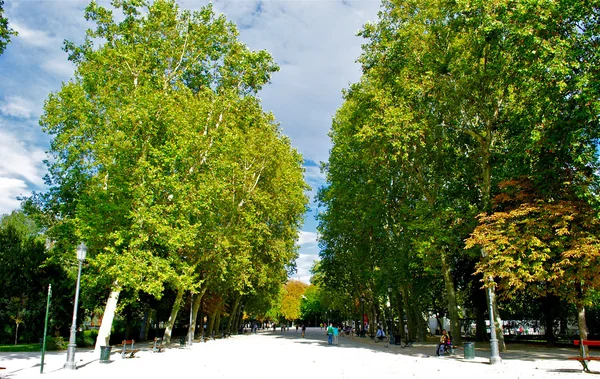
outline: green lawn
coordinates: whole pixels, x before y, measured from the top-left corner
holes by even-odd
[[[38,343],[32,343],[32,344],[4,345],[0,345],[0,352],[36,352],[41,351],[40,344]]]

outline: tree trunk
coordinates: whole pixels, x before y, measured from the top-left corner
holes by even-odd
[[[148,336],[150,327],[150,323],[152,318],[154,314],[154,309],[150,309],[146,311],[140,330],[139,337],[139,341],[144,341],[148,340]]]
[[[99,354],[101,346],[110,346],[110,338],[113,320],[116,312],[117,302],[118,304],[118,298],[120,294],[120,290],[118,290],[113,287],[106,304],[104,314],[103,312],[102,322],[98,334],[95,346],[95,355]]]
[[[220,309],[216,314],[215,323],[214,328],[215,326],[216,331],[215,335],[220,336],[222,335],[222,331],[221,318],[222,313]]]
[[[449,311],[452,339],[452,343],[456,346],[462,345],[462,340],[459,316],[458,312],[454,282],[451,273],[451,269],[447,261],[446,251],[442,249],[441,256],[442,271],[446,288],[448,312]]]
[[[555,317],[554,310],[554,305],[558,303],[561,300],[555,296],[549,295],[541,299],[542,301],[544,314],[545,332],[545,337],[548,345],[553,345],[555,341],[554,330],[553,331]]]
[[[233,308],[229,314],[229,319],[227,322],[227,332],[229,332],[229,334],[233,334],[232,328],[236,328],[235,330],[237,333],[237,322],[239,317],[240,301],[241,296],[237,295],[239,296],[236,296],[235,301]]]
[[[171,343],[172,332],[174,327],[177,315],[180,308],[183,295],[184,291],[183,289],[179,289],[176,296],[171,313],[166,326],[164,335],[163,340],[166,345]]]
[[[399,318],[398,326],[397,335],[400,335],[401,339],[402,340],[407,341],[407,337],[405,331],[404,324],[405,312],[403,304],[404,304],[403,300],[404,298],[401,291],[397,291],[397,302],[396,304],[398,312],[398,320]]]
[[[19,324],[20,323],[16,322],[16,328],[15,337],[15,341],[14,345],[16,346],[18,342],[18,334]]]
[[[196,331],[195,331],[197,323],[197,318],[199,309],[202,302],[202,299],[205,293],[207,288],[206,287],[202,289],[201,289],[194,299],[193,303],[192,314],[192,322],[190,326],[189,327],[188,334],[189,332],[192,336],[192,340],[193,338],[194,340]],[[203,320],[201,320],[202,326],[203,324]]]
[[[581,301],[578,301],[576,305],[577,309],[577,314],[579,334],[579,340],[587,340],[588,336],[588,332],[586,320],[586,315],[585,308]],[[585,356],[589,356],[589,351],[587,346],[583,346],[582,348],[584,352]]]
[[[422,316],[421,312],[420,307],[416,306],[411,307],[411,312],[415,321],[416,331],[416,340],[419,341],[425,341],[426,339],[425,321]]]
[[[212,312],[214,313],[208,315],[208,324],[206,332],[206,336],[209,337],[213,337],[213,331],[216,315],[217,311]]]
[[[410,307],[408,301],[408,291],[405,285],[403,285],[400,290],[401,290],[404,306],[405,311],[406,309],[407,319],[407,323],[408,335],[405,336],[405,341],[409,341],[416,340],[416,331],[415,324]]]
[[[233,324],[233,322],[239,306],[240,295],[238,294],[235,298],[234,303],[230,310],[227,325],[225,331],[230,334],[232,334],[231,328]]]

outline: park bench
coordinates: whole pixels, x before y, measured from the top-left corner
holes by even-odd
[[[586,356],[586,354],[584,346],[600,346],[600,341],[586,340],[574,340],[574,346],[580,346],[580,355],[567,358],[571,360],[575,360],[579,361],[582,365],[585,372],[590,372],[587,362],[594,360],[599,361],[600,357],[595,357],[589,356],[589,352]]]
[[[123,346],[121,354],[122,358],[133,358],[135,354],[140,350],[138,349],[134,349],[134,346],[135,340],[123,340],[122,343]]]
[[[155,337],[152,349],[153,352],[163,352],[164,348],[163,342],[163,338],[161,338]]]

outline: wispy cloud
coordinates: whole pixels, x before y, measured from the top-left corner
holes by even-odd
[[[18,21],[11,21],[11,28],[18,32],[18,41],[26,45],[46,49],[55,47],[58,42],[59,46],[61,41],[56,38],[52,36],[47,32],[29,27],[23,24]]]
[[[301,231],[300,232],[298,243],[299,246],[312,245],[316,245],[317,243],[317,233],[313,232]]]
[[[17,136],[0,129],[0,214],[8,213],[18,207],[19,203],[16,199],[17,196],[29,194],[34,189],[39,189],[44,185],[43,180],[43,176],[46,171],[43,161],[46,153],[33,145],[29,145],[22,141]]]
[[[20,203],[16,198],[26,192],[28,187],[26,182],[20,179],[9,178],[5,177],[0,174],[0,194],[3,196],[0,196],[0,216],[4,214],[9,214],[13,210],[18,208]]]
[[[0,113],[7,116],[18,118],[30,118],[39,115],[41,112],[41,106],[30,99],[27,99],[20,96],[8,96],[2,101],[0,101]]]
[[[311,254],[306,254],[300,253],[296,261],[297,272],[294,276],[294,278],[302,281],[308,284],[312,275],[310,271],[314,264],[314,262],[319,260],[318,256]]]

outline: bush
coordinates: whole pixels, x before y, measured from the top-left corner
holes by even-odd
[[[57,336],[59,337],[47,337],[46,342],[46,350],[64,350],[66,349],[68,345],[68,341],[65,341],[63,337],[61,336]]]
[[[88,330],[85,330],[77,334],[76,342],[78,347],[87,347],[94,346],[97,338],[98,332],[98,330],[92,329]]]

